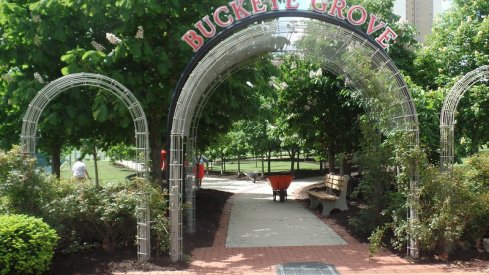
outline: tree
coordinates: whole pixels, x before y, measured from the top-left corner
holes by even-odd
[[[2,97],[2,108],[5,122],[0,133],[6,142],[2,144],[3,148],[9,148],[18,142],[23,115],[29,102],[45,83],[61,76],[60,70],[61,66],[59,56],[76,45],[75,39],[67,39],[70,32],[77,33],[85,22],[79,19],[75,13],[71,18],[70,11],[58,1],[46,1],[42,3],[35,1],[18,1],[11,3],[3,1],[0,6],[0,29],[2,40],[0,47],[0,57],[2,80],[4,88],[0,93]],[[56,140],[64,140],[64,127],[59,127]],[[49,152],[49,145],[43,148]],[[79,39],[84,39],[82,35]]]
[[[292,56],[284,59],[281,65],[281,74],[275,82],[278,93],[277,106],[279,121],[285,135],[291,137],[296,136],[295,140],[290,140],[287,144],[301,144],[297,138],[303,139],[310,145],[317,144],[327,152],[330,171],[334,171],[336,153],[346,152],[350,153],[355,150],[359,135],[357,123],[357,116],[361,113],[361,109],[351,100],[342,80],[329,73],[323,73],[323,69],[320,64],[315,64]]]
[[[415,61],[416,69],[416,75],[413,79],[419,85],[428,90],[433,90],[425,94],[439,94],[438,97],[446,95],[460,77],[481,66],[489,63],[489,18],[489,3],[483,0],[467,1],[456,0],[452,9],[443,14],[434,25],[432,34],[428,38],[423,48],[419,50]],[[475,153],[483,145],[488,143],[489,124],[483,122],[489,120],[489,114],[484,107],[489,104],[489,97],[487,92],[487,85],[475,87],[467,92],[458,107],[457,122],[455,134],[455,144],[462,145],[456,147],[457,157],[461,157]],[[439,132],[438,125],[433,124],[431,129],[425,129],[422,133],[422,139],[426,139],[426,133],[432,133]],[[434,114],[426,116],[433,117],[440,114],[442,103],[436,103],[440,106],[433,109]],[[416,105],[422,112],[427,110],[424,105]],[[414,95],[415,97],[422,98],[423,96]]]
[[[398,36],[393,44],[388,48],[387,52],[398,68],[406,74],[412,76],[416,70],[414,64],[415,57],[416,52],[415,51],[419,46],[418,42],[415,39],[416,35],[416,31],[415,27],[404,22],[400,21],[400,17],[393,13],[394,0],[353,0],[348,2],[352,5],[359,4],[363,6],[371,13],[375,14],[398,34]],[[366,31],[367,26],[362,26],[362,30]]]
[[[434,25],[432,34],[428,36],[427,40],[424,46],[417,54],[416,61],[416,81],[425,88],[432,89],[452,85],[453,77],[461,76],[489,62],[489,47],[487,46],[489,42],[489,3],[484,0],[465,1],[459,0],[455,0],[454,5],[451,9],[443,14]]]
[[[99,72],[107,75],[119,81],[128,87],[142,103],[148,120],[152,165],[152,171],[159,171],[159,153],[165,140],[167,115],[167,108],[170,104],[173,90],[185,65],[185,60],[189,60],[192,49],[183,43],[175,45],[175,41],[180,41],[181,36],[197,19],[210,12],[212,7],[226,3],[222,1],[193,2],[184,4],[178,1],[157,1],[153,0],[141,2],[127,1],[96,1],[92,0],[83,5],[79,6],[79,10],[94,23],[96,50],[95,52],[90,44],[81,45],[81,52],[73,59],[66,60],[67,64],[65,68],[66,73],[79,72],[80,64],[97,61],[100,66]],[[104,56],[101,60],[90,60],[90,56],[96,52]],[[153,173],[154,178],[161,179],[161,173]]]
[[[419,124],[420,142],[427,155],[429,161],[434,164],[438,163],[440,159],[440,155],[439,151],[440,147],[440,114],[445,96],[448,92],[446,88],[440,88],[436,90],[428,90],[426,91],[411,80],[410,77],[405,78],[408,85],[415,104]]]
[[[262,109],[263,101],[269,98],[271,92],[268,83],[268,78],[277,70],[271,63],[269,56],[265,55],[258,58],[253,62],[228,75],[223,76],[224,82],[220,83],[209,99],[204,108],[199,121],[197,147],[202,150],[211,144],[221,134],[227,133],[232,127],[234,122],[242,120],[253,121],[262,114]]]
[[[2,135],[7,137],[18,136],[23,111],[36,92],[46,83],[66,74],[84,71],[105,74],[119,81],[135,93],[137,98],[141,101],[149,122],[152,171],[158,171],[158,161],[166,129],[166,116],[173,89],[184,66],[191,54],[191,49],[183,43],[175,48],[174,43],[180,40],[180,36],[199,18],[211,11],[212,6],[224,4],[224,1],[195,2],[184,6],[179,1],[147,1],[143,2],[123,1],[84,1],[82,5],[77,1],[24,1],[13,3],[3,1],[1,7],[0,32],[4,39],[0,51],[2,85],[6,87],[1,93],[3,98],[2,119]],[[72,140],[61,130],[49,139],[58,141]],[[60,119],[56,129],[70,129],[64,123],[69,119]],[[5,146],[16,143],[16,139],[8,138]],[[101,113],[104,105],[98,104],[97,112]],[[94,111],[90,116],[98,116]],[[158,172],[155,176],[162,176]],[[72,101],[76,101],[76,95]]]
[[[359,106],[367,107],[370,112],[382,112],[382,108],[389,105],[373,107],[366,99],[352,99],[360,93],[353,92],[348,85],[348,81],[329,72],[327,65],[322,64],[318,61],[325,53],[338,50],[335,41],[324,39],[322,34],[317,32],[315,26],[318,22],[310,20],[307,25],[308,33],[294,44],[296,48],[308,53],[311,57],[306,60],[302,58],[297,58],[283,62],[284,72],[282,80],[286,83],[288,88],[282,89],[291,93],[281,93],[284,99],[281,109],[286,109],[288,118],[296,121],[300,136],[304,137],[310,148],[315,148],[319,152],[327,152],[331,172],[335,168],[334,160],[337,153],[343,152],[350,153],[356,149],[359,137],[358,116],[364,111]],[[394,61],[400,68],[408,73],[413,73],[414,50],[417,46],[415,39],[415,29],[411,26],[399,22],[399,17],[392,12],[393,4],[391,0],[372,1],[368,0],[352,1],[351,5],[360,4],[379,17],[396,31],[399,35],[395,43],[388,49],[388,53]],[[364,87],[371,84],[378,88],[373,94],[384,97],[381,93],[389,90],[385,89],[389,83],[381,83],[382,81],[368,81]],[[376,101],[392,104],[389,99],[379,100],[374,97]],[[367,74],[373,69],[367,66],[365,68]],[[306,127],[303,121],[309,121]],[[359,76],[361,80],[365,76]],[[307,127],[311,125],[315,127]]]
[[[52,1],[18,1],[10,3],[4,0],[0,5],[0,32],[3,39],[0,48],[0,72],[2,76],[1,82],[3,87],[0,91],[2,98],[1,109],[2,127],[0,131],[3,148],[8,148],[18,142],[23,115],[29,103],[38,91],[48,83],[62,76],[62,56],[68,51],[84,44],[89,45],[94,38],[91,29],[91,22],[83,14],[79,13],[74,5],[68,1]],[[63,145],[68,144],[78,146],[81,139],[87,137],[96,129],[110,131],[111,138],[105,140],[110,142],[125,139],[127,131],[119,130],[131,126],[127,118],[128,112],[120,109],[121,102],[116,102],[106,94],[100,93],[89,94],[86,88],[71,92],[57,98],[44,110],[43,115],[40,119],[39,127],[41,139],[38,145],[39,149],[47,152],[51,155],[52,171],[59,176],[60,156]],[[97,67],[93,65],[89,68],[82,68],[86,71],[90,71]],[[96,125],[95,121],[105,122],[105,125]],[[109,113],[109,106],[115,107]],[[92,59],[99,56],[91,54]]]

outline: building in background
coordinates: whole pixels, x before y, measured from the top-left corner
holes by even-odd
[[[401,16],[401,20],[405,20],[406,22],[415,26],[418,32],[416,38],[419,42],[423,43],[425,40],[427,35],[431,33],[432,27],[435,19],[438,14],[451,7],[452,1],[454,0],[395,0],[394,5],[394,13]]]

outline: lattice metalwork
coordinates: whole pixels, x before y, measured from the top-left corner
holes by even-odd
[[[475,84],[481,82],[488,83],[489,79],[489,66],[485,65],[475,70],[470,72],[461,78],[454,86],[446,97],[442,109],[440,120],[440,142],[441,146],[440,165],[442,171],[452,171],[453,167],[455,154],[454,133],[456,122],[456,112],[459,102],[466,92]]]
[[[190,203],[186,209],[186,213],[185,217],[186,221],[186,233],[195,233],[196,229],[196,215],[195,211],[196,191],[198,188],[197,182],[197,177],[195,175],[194,169],[196,169],[197,162],[197,156],[194,155],[196,151],[195,148],[195,138],[190,138],[185,140],[184,148],[185,154],[185,161],[188,165],[183,168],[185,169],[184,174],[185,179],[184,186],[185,184],[184,192],[184,200]]]
[[[142,106],[130,91],[117,81],[102,75],[87,73],[78,73],[65,76],[55,80],[40,90],[31,102],[24,116],[23,121],[21,135],[21,148],[24,153],[34,155],[36,150],[36,133],[37,127],[40,117],[46,106],[60,94],[72,88],[79,87],[94,87],[109,91],[122,101],[128,109],[133,119],[135,131],[136,149],[136,160],[131,164],[133,169],[137,171],[138,176],[144,178],[148,176],[148,161],[149,151],[148,130],[147,121]],[[137,228],[138,254],[138,258],[142,260],[148,260],[150,256],[150,211],[147,200],[144,194],[141,194],[141,198],[139,202],[137,211],[138,215]]]
[[[316,62],[320,60],[332,72],[345,78],[349,84],[358,94],[371,102],[371,111],[381,113],[390,120],[379,121],[379,125],[384,132],[405,131],[413,133],[413,144],[417,145],[419,137],[417,116],[415,106],[401,74],[386,53],[370,38],[360,31],[347,26],[343,22],[312,13],[298,11],[293,13],[275,12],[275,18],[257,19],[245,26],[237,26],[235,30],[230,30],[231,34],[216,38],[214,44],[202,53],[198,52],[195,60],[190,64],[176,89],[169,118],[171,132],[170,161],[180,166],[177,152],[182,151],[181,142],[187,138],[195,142],[200,116],[204,106],[220,83],[234,72],[249,64],[249,60],[272,52],[278,59],[282,54],[293,53]],[[172,260],[176,261],[182,258],[181,235],[182,227],[180,205],[175,203],[170,210],[176,222],[172,222],[171,229],[172,233],[171,250]],[[170,195],[176,203],[181,196],[182,190],[182,177],[178,177],[182,170],[170,171]],[[329,41],[328,46],[319,48],[300,48],[301,38],[314,33],[323,41]],[[411,255],[416,256],[417,248],[415,242],[410,242]],[[417,176],[413,171],[412,182],[412,189],[416,190]],[[413,209],[408,217],[413,220],[417,219],[417,212]],[[366,89],[374,84],[379,89]]]

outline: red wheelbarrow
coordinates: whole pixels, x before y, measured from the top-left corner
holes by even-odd
[[[267,180],[272,188],[273,192],[273,200],[276,201],[276,197],[279,196],[280,200],[280,202],[284,202],[287,198],[287,190],[291,183],[293,179],[293,175],[272,175],[267,177]]]

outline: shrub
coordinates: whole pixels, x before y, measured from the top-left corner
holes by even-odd
[[[166,211],[167,207],[166,195],[158,186],[140,178],[122,183],[110,183],[99,188],[89,184],[76,185],[68,182],[61,182],[57,189],[57,197],[50,205],[50,219],[52,224],[56,224],[56,228],[61,234],[61,250],[67,252],[73,252],[74,248],[83,246],[73,246],[74,242],[81,244],[91,244],[98,243],[106,250],[110,251],[116,247],[126,246],[135,244],[137,211],[138,200],[148,200],[152,219],[158,221],[152,224],[153,235],[157,247],[161,250],[166,250],[168,240]],[[149,194],[145,199],[141,194]]]
[[[366,206],[354,217],[349,220],[350,224],[354,232],[358,235],[364,238],[369,236],[377,227],[381,226],[390,221],[390,217],[384,215],[383,211],[388,208],[392,207],[393,198],[399,196],[399,186],[397,186],[395,170],[392,168],[399,164],[395,160],[396,141],[402,140],[402,136],[396,136],[382,137],[377,131],[374,125],[368,122],[364,122],[361,126],[363,135],[360,154],[358,158],[360,167],[362,171],[362,177],[358,186],[352,195],[362,199]]]
[[[0,153],[0,212],[6,214],[27,214],[35,216],[41,216],[46,206],[52,200],[52,188],[55,181],[54,177],[48,176],[37,168],[35,159],[21,153],[20,148],[17,146],[7,153]]]
[[[461,241],[467,244],[475,245],[476,241],[481,238],[489,224],[489,153],[480,153],[469,158],[465,164],[454,167],[453,173],[440,173],[437,168],[427,170],[424,176],[420,203],[420,217],[418,235],[421,244],[425,251],[435,253],[442,251],[442,245],[447,241],[457,243]]]
[[[48,269],[51,262],[58,238],[55,231],[40,219],[23,215],[1,215],[0,220],[0,274],[41,274]]]
[[[135,159],[136,157],[136,150],[134,146],[129,146],[121,143],[111,147],[107,150],[106,155],[110,158],[110,162],[114,163],[115,161]]]

